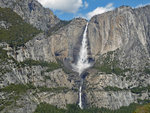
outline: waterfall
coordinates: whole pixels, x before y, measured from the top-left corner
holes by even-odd
[[[92,66],[91,65],[89,62],[88,55],[88,48],[87,33],[88,24],[87,22],[83,35],[82,44],[80,48],[79,55],[78,59],[76,64],[72,64],[73,70],[79,73],[80,77],[81,77],[81,81],[79,91],[79,104],[78,104],[81,109],[83,109],[82,100],[82,90],[83,80],[81,76],[82,72],[88,68]]]
[[[78,104],[81,109],[83,109],[82,104],[82,86],[80,84],[79,93],[79,104]]]

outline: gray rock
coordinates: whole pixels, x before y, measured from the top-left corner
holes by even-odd
[[[50,9],[46,8],[43,7],[40,3],[35,0],[18,0],[20,1],[16,0],[1,0],[0,3],[0,7],[5,8],[10,8],[19,15],[27,22],[31,24],[35,27],[41,30],[46,31],[50,29],[50,28],[54,26],[59,22],[61,21],[53,14],[53,13]]]
[[[117,60],[117,66],[123,70],[127,69],[131,69],[131,71],[124,72],[124,76],[119,75],[112,73],[113,74],[108,74],[100,72],[101,70],[90,69],[88,72],[89,73],[84,82],[84,87],[83,89],[86,95],[85,97],[85,101],[88,107],[94,106],[99,107],[104,107],[112,109],[117,109],[122,106],[128,106],[130,103],[137,102],[137,99],[149,99],[149,92],[147,91],[142,92],[141,95],[131,92],[131,88],[140,86],[145,87],[150,85],[149,73],[144,73],[144,69],[147,68],[149,69],[150,57],[150,38],[149,40],[150,29],[149,25],[150,21],[150,6],[146,6],[146,7],[135,9],[128,7],[121,7],[109,12],[99,15],[95,16],[90,20],[88,28],[89,51],[98,64],[105,63],[102,59],[110,55],[109,61]],[[46,102],[57,106],[61,108],[65,108],[66,104],[73,104],[78,102],[78,92],[73,90],[79,88],[80,78],[77,74],[73,73],[66,74],[62,68],[51,71],[47,71],[48,67],[36,66],[32,66],[18,67],[16,64],[27,59],[32,59],[38,61],[57,62],[56,58],[60,60],[69,59],[68,61],[75,62],[77,58],[81,43],[83,32],[87,21],[81,18],[77,18],[72,20],[69,24],[52,33],[51,36],[47,36],[43,33],[39,34],[31,40],[26,43],[24,47],[20,47],[16,49],[10,48],[8,44],[4,43],[0,44],[1,47],[5,46],[5,50],[7,50],[7,53],[10,58],[13,57],[17,63],[10,59],[7,59],[7,61],[2,61],[0,58],[0,69],[7,69],[4,71],[10,70],[7,72],[0,72],[0,88],[7,86],[12,83],[18,84],[20,83],[24,84],[31,83],[36,87],[41,86],[39,87],[56,88],[65,87],[68,89],[61,92],[36,92],[32,91],[27,94],[30,97],[22,96],[23,100],[18,100],[19,104],[27,104],[21,108],[13,108],[13,112],[29,112],[35,110],[36,105],[42,102]],[[45,31],[57,23],[58,23],[59,19],[54,22],[55,18],[54,14],[49,17],[50,10],[46,13],[47,9],[43,9],[41,5],[34,1],[29,0],[16,2],[17,1],[2,0],[0,3],[0,7],[8,7],[12,9],[16,12],[25,20],[40,29]],[[120,91],[106,91],[104,87],[109,87],[108,86],[120,88]],[[1,99],[5,99],[7,95],[5,96],[0,94]],[[108,53],[113,50],[112,54]],[[29,6],[26,4],[31,3]],[[5,109],[7,111],[9,107]]]
[[[142,86],[144,87],[150,84],[150,80],[149,75],[145,75],[147,74],[141,76],[137,75],[136,74],[131,76],[131,79],[126,79],[126,77],[120,76],[113,74],[105,74],[105,73],[89,71],[89,76],[87,76],[85,84],[86,84],[86,89],[85,87],[86,95],[86,100],[87,106],[105,107],[108,108],[113,109],[117,109],[121,107],[122,106],[127,106],[132,103],[136,103],[138,98],[143,100],[146,99],[150,99],[149,96],[150,95],[149,92],[145,91],[140,94],[138,94],[131,92],[131,89],[137,87]],[[114,89],[107,90],[105,88],[107,87],[111,87],[115,89],[116,91],[112,90]]]
[[[72,61],[74,61],[76,58],[78,54],[80,47],[83,34],[84,29],[87,21],[85,19],[79,18],[75,18],[77,19],[74,19],[66,26],[62,28],[58,31],[56,32],[50,37],[51,41],[51,47],[53,54],[57,56],[57,58],[61,59],[68,58]]]
[[[10,52],[9,54],[13,56],[16,60],[20,62],[20,61],[24,61],[25,59],[29,59],[38,60],[52,62],[56,62],[56,60],[54,54],[52,52],[51,46],[52,44],[50,40],[50,38],[48,38],[42,33],[38,35],[34,38],[25,44],[25,46],[23,47],[18,48],[15,52]]]
[[[11,24],[6,22],[7,21],[0,21],[0,29],[5,28],[3,29],[7,29],[11,26],[13,26]]]
[[[114,51],[118,49],[121,51],[117,53],[121,64],[123,61],[122,66],[126,67],[125,66],[125,65],[130,68],[135,68],[144,67],[147,61],[149,61],[149,55],[150,57],[149,48],[150,43],[149,39],[149,35],[148,37],[149,32],[148,27],[150,19],[149,15],[150,6],[146,6],[142,8],[137,9],[133,9],[129,7],[124,6],[116,9],[114,11],[110,11],[106,13],[99,15],[93,17],[90,21],[88,29],[88,34],[90,45],[92,56],[96,59],[98,59],[100,55],[101,55],[110,51]]]

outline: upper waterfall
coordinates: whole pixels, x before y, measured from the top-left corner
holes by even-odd
[[[87,22],[83,35],[82,44],[80,48],[79,55],[78,59],[76,64],[72,64],[73,66],[73,70],[79,73],[79,75],[86,69],[90,67],[91,65],[88,59],[88,48],[87,33],[88,24]]]

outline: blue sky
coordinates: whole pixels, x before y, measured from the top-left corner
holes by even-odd
[[[113,9],[119,7],[123,5],[127,5],[133,7],[144,6],[142,5],[150,4],[150,0],[38,0],[43,6],[51,9],[52,11],[53,9],[54,14],[60,18],[60,19],[65,20],[70,20],[76,17],[83,17],[87,19],[90,19],[93,15],[103,13]]]

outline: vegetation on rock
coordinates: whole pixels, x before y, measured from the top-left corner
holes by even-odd
[[[41,32],[35,28],[31,25],[26,23],[27,22],[24,22],[22,18],[10,9],[8,8],[0,8],[0,21],[3,21],[10,24],[11,25],[7,28],[9,29],[1,28],[0,29],[0,42],[6,42],[12,46],[20,46],[25,45],[23,44],[30,40],[39,33]]]
[[[13,92],[17,94],[21,94],[25,93],[28,89],[33,89],[34,87],[33,86],[28,84],[29,85],[19,84],[11,84],[5,87],[0,89],[0,92],[5,92],[9,93]]]
[[[106,91],[119,91],[123,90],[123,89],[116,87],[108,86],[103,89]]]
[[[149,85],[145,87],[143,86],[135,87],[131,89],[131,92],[134,93],[138,94],[146,91],[150,92],[150,85]]]
[[[61,67],[58,63],[52,62],[41,61],[29,59],[27,59],[22,62],[20,62],[21,67],[28,66],[38,66],[39,65],[43,67],[47,67],[49,68],[45,71],[49,72],[52,71]]]
[[[61,28],[69,24],[71,21],[63,21],[61,20],[60,22],[50,29],[47,33],[48,37],[49,36],[51,35],[57,31]]]
[[[112,110],[105,108],[96,108],[82,109],[84,110],[80,109],[77,105],[67,105],[67,109],[62,109],[58,108],[55,106],[45,103],[40,103],[37,107],[34,113],[133,113],[140,105],[141,107],[141,105],[133,103],[126,107],[121,107],[121,108],[116,110]],[[147,112],[142,112],[145,113],[149,113]],[[136,112],[139,113],[141,112]]]
[[[0,92],[3,92],[12,93],[12,92],[16,94],[23,94],[27,92],[27,90],[35,90],[35,89],[40,92],[45,92],[49,91],[52,92],[56,92],[68,90],[68,88],[64,87],[49,88],[48,87],[38,86],[37,87],[31,84],[25,84],[27,85],[23,84],[11,84],[3,88],[0,88]]]
[[[119,61],[115,58],[116,54],[115,52],[118,50],[109,52],[108,53],[101,56],[97,62],[96,60],[96,63],[94,67],[95,68],[99,71],[101,72],[105,72],[107,74],[115,73],[116,75],[120,75],[124,76],[124,72],[130,71],[130,69],[123,69],[119,67],[119,62],[118,64]]]
[[[148,104],[147,104],[143,106],[138,107],[135,111],[134,113],[150,113],[150,103]]]

